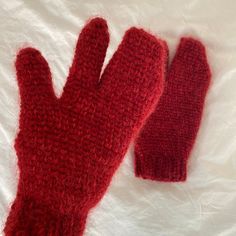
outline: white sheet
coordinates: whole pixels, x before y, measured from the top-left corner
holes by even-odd
[[[15,78],[14,63],[16,53],[19,48],[30,45],[39,49],[48,60],[53,76],[53,80],[56,91],[60,93],[68,72],[78,34],[87,19],[94,16],[103,16],[108,22],[111,38],[106,61],[111,57],[126,30],[133,25],[142,27],[166,39],[172,56],[181,36],[191,35],[202,40],[206,46],[209,60],[212,70],[212,83],[207,97],[200,131],[189,164],[188,179],[186,183],[178,183],[174,184],[146,181],[133,177],[132,149],[127,154],[125,160],[116,174],[108,191],[101,203],[94,209],[88,220],[86,231],[86,236],[200,236],[236,236],[236,91],[236,2],[232,0],[176,0],[172,1],[158,0],[121,0],[115,1],[107,0],[93,1],[59,0],[55,1],[43,0],[0,0],[0,226],[1,232],[11,203],[15,197],[17,182],[17,173],[16,158],[13,145],[18,123],[19,103],[17,83]]]

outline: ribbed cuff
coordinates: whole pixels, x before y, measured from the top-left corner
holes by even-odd
[[[183,158],[171,157],[165,157],[160,155],[150,156],[142,154],[139,150],[135,149],[135,174],[137,177],[141,177],[145,179],[149,179],[154,180],[168,182],[178,182],[185,181],[187,176],[187,160]]]
[[[62,215],[52,211],[46,206],[39,203],[32,199],[28,198],[22,199],[21,197],[17,197],[11,208],[4,230],[5,236],[65,236],[82,236],[85,226],[87,215],[87,213],[83,214],[73,215]]]

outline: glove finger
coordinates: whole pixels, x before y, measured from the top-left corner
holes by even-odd
[[[73,62],[64,90],[62,97],[63,101],[65,99],[71,102],[78,97],[79,90],[82,88],[91,89],[98,84],[99,79],[109,41],[109,36],[107,24],[105,20],[101,18],[96,18],[92,20],[85,26],[80,35],[77,43]]]
[[[56,98],[53,89],[51,75],[49,67],[46,61],[38,50],[31,48],[24,48],[18,53],[17,58],[15,63],[17,75],[17,79],[20,92],[21,102],[22,107],[26,106],[45,105],[52,101],[52,100]]]
[[[139,122],[143,121],[148,115],[151,109],[157,102],[162,92],[164,74],[166,66],[167,56],[166,46],[164,42],[160,40],[141,29],[132,28],[127,31],[122,42],[109,63],[104,72],[101,79],[100,92],[104,98],[110,103],[112,112],[113,110],[117,119],[129,124],[128,128],[135,126]]]

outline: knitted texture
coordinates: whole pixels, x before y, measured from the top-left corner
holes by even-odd
[[[17,78],[21,100],[21,106],[19,126],[19,132],[15,141],[15,145],[20,173],[17,196],[12,206],[4,231],[6,236],[62,236],[77,236],[83,234],[87,215],[90,209],[96,205],[105,193],[113,175],[123,158],[130,142],[156,104],[162,91],[166,56],[162,41],[140,29],[132,28],[126,32],[122,42],[113,56],[100,78],[101,70],[109,41],[109,36],[106,22],[99,17],[90,21],[81,32],[76,48],[73,62],[62,94],[58,99],[54,94],[49,66],[38,50],[31,48],[22,49],[17,55],[16,64]]]
[[[167,75],[164,91],[155,110],[146,123],[136,141],[135,148],[135,169],[136,175],[148,179],[163,181],[182,181],[186,180],[187,166],[187,160],[194,143],[199,127],[203,109],[204,101],[210,80],[210,70],[208,65],[204,46],[198,41],[191,38],[182,38],[176,54],[171,65]]]

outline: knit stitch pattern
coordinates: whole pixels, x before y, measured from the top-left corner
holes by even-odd
[[[148,179],[163,181],[185,181],[187,174],[187,161],[194,143],[200,124],[205,98],[210,81],[211,74],[207,60],[205,49],[201,42],[191,38],[182,38],[176,54],[174,58],[167,75],[164,91],[156,108],[142,129],[139,136],[136,141],[135,148],[135,171],[137,176]]]
[[[123,158],[130,142],[158,101],[162,91],[166,57],[163,42],[141,29],[133,28],[127,31],[120,45],[101,76],[100,75],[109,41],[109,35],[106,22],[99,17],[90,21],[81,32],[75,51],[75,56],[61,97],[56,97],[53,88],[50,70],[47,62],[38,50],[31,48],[22,49],[17,55],[16,64],[17,78],[21,100],[21,106],[18,135],[15,141],[15,145],[20,173],[17,195],[7,220],[4,231],[6,236],[75,236],[82,235],[85,227],[86,218],[89,210],[97,204],[105,193],[113,175]]]

